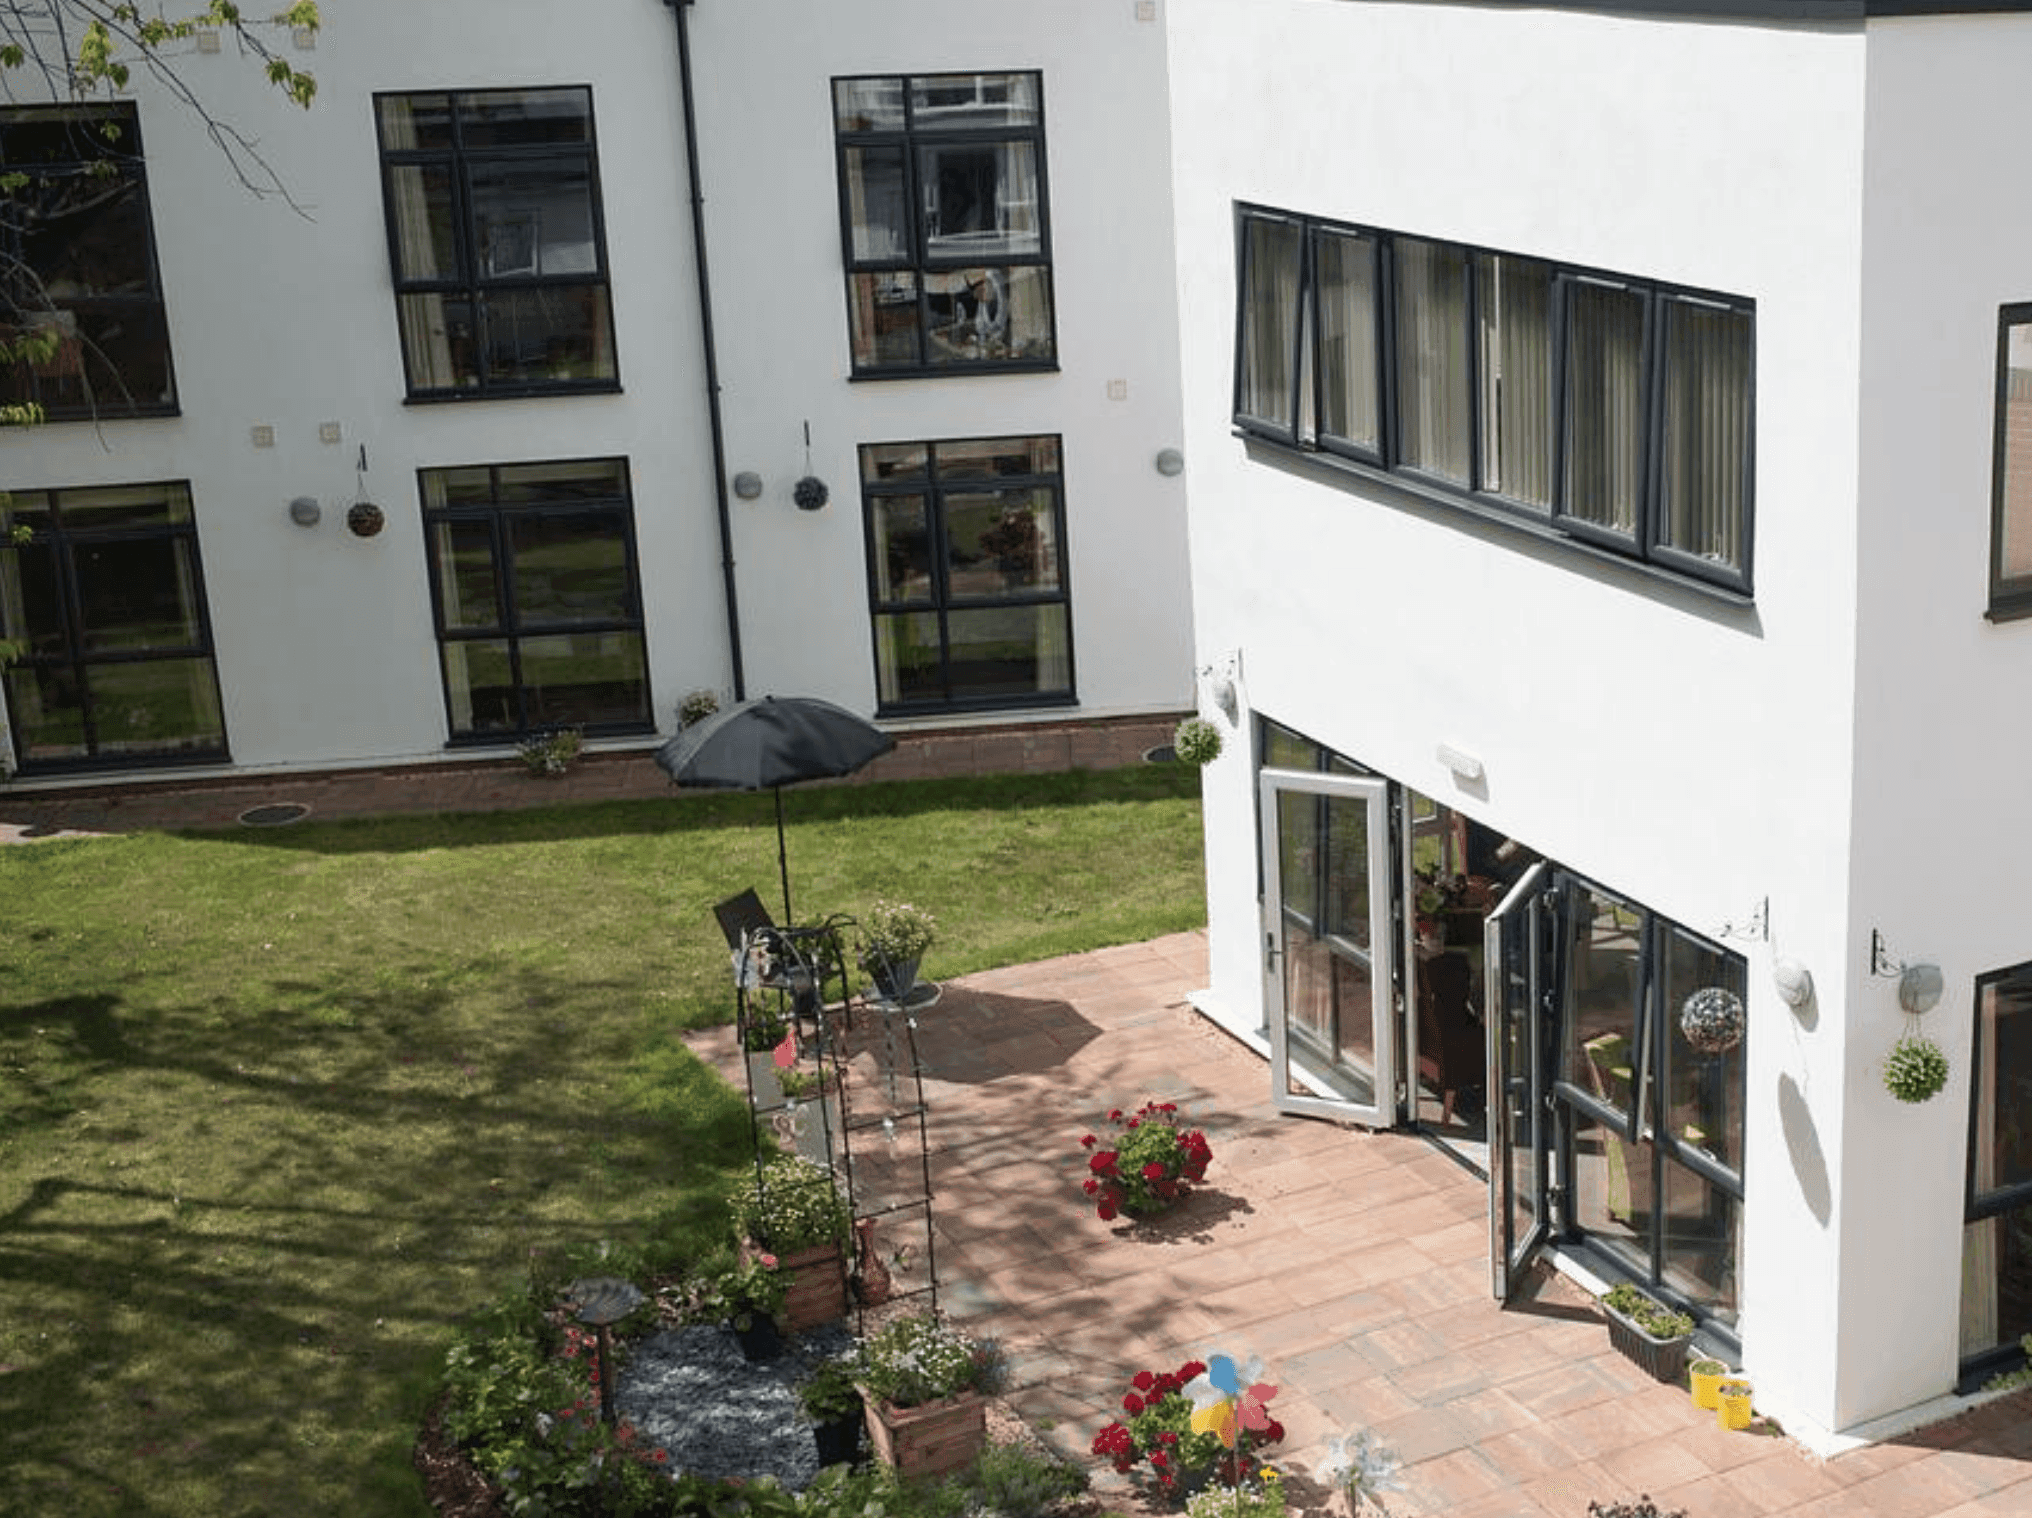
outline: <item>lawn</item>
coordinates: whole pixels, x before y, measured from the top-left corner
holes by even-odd
[[[456,1318],[526,1274],[533,1253],[604,1239],[681,1251],[723,1226],[718,1194],[742,1156],[748,1126],[734,1093],[687,1054],[676,1032],[731,1018],[727,955],[709,908],[750,883],[781,913],[769,798],[710,795],[579,808],[40,843],[0,850],[0,1514],[44,1515],[423,1514],[408,1449]],[[1096,773],[802,789],[786,794],[793,887],[801,919],[902,896],[934,911],[942,932],[925,972],[938,977],[1193,927],[1204,920],[1197,772],[1165,765]]]

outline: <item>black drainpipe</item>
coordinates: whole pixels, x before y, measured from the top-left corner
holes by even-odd
[[[727,469],[708,262],[704,201],[702,191],[687,16],[692,0],[665,0],[676,21],[683,111],[701,325],[701,333],[710,426],[715,496],[720,539],[734,701],[745,700],[745,682],[727,479]]]

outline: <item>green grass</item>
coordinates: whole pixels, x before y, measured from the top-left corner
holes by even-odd
[[[717,1196],[743,1156],[748,1127],[737,1097],[681,1047],[678,1031],[731,1019],[729,962],[709,908],[750,883],[782,915],[768,796],[696,795],[664,801],[204,834],[51,841],[0,851],[0,1515],[423,1514],[408,1450],[457,1315],[526,1276],[532,1254],[608,1238],[639,1243],[653,1224],[666,1252],[698,1248],[726,1227]],[[1204,914],[1196,772],[1168,765],[1094,773],[794,790],[784,796],[799,919],[901,897],[933,910],[941,928],[924,973],[938,977],[1197,926]]]

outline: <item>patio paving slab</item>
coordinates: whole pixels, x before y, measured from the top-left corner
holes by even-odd
[[[1584,1518],[1589,1500],[1630,1500],[1644,1492],[1694,1518],[1996,1518],[2032,1515],[2031,1393],[1885,1444],[1822,1462],[1781,1437],[1718,1431],[1711,1416],[1614,1353],[1587,1296],[1564,1278],[1541,1272],[1518,1303],[1503,1309],[1489,1297],[1485,1184],[1420,1136],[1275,1115],[1264,1061],[1194,1013],[1185,996],[1205,983],[1205,936],[1194,932],[951,980],[918,1022],[930,1117],[941,1306],[1006,1347],[1015,1379],[1009,1401],[1064,1451],[1090,1463],[1088,1446],[1137,1369],[1166,1369],[1215,1349],[1263,1357],[1289,1437],[1272,1455],[1307,1511],[1324,1511],[1325,1495],[1310,1478],[1332,1434],[1369,1426],[1400,1446],[1407,1490],[1389,1499],[1393,1518]],[[1100,1222],[1080,1192],[1083,1133],[1104,1131],[1109,1107],[1132,1108],[1148,1096],[1175,1101],[1207,1132],[1215,1154],[1207,1185],[1181,1210],[1152,1222]],[[729,1029],[687,1036],[692,1049],[740,1081]],[[1122,1481],[1101,1465],[1095,1487],[1104,1500]]]

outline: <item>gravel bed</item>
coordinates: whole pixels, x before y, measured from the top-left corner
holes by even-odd
[[[772,1476],[788,1490],[801,1491],[814,1480],[820,1469],[811,1427],[796,1403],[796,1386],[819,1361],[849,1351],[854,1339],[842,1325],[827,1325],[789,1339],[778,1359],[760,1362],[746,1361],[730,1328],[714,1325],[670,1329],[633,1344],[616,1377],[616,1406],[621,1416],[634,1425],[646,1443],[668,1450],[672,1468],[714,1478]]]

